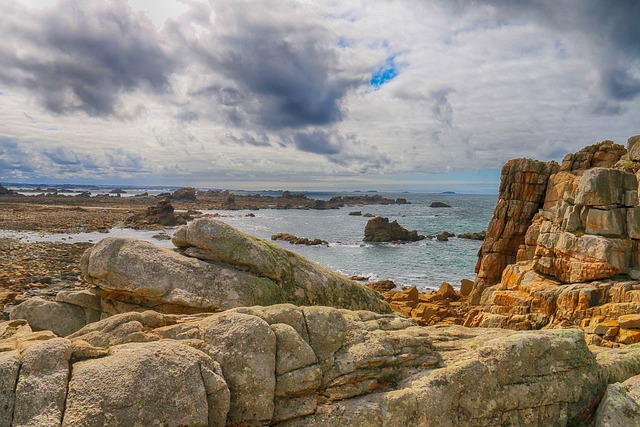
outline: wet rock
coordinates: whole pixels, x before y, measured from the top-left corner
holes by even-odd
[[[291,244],[312,246],[323,245],[328,245],[328,242],[324,240],[318,238],[312,239],[307,238],[299,237],[286,233],[278,233],[271,236],[271,240],[287,241]]]
[[[425,237],[417,234],[417,230],[410,231],[399,225],[397,221],[389,222],[389,218],[379,217],[375,217],[367,222],[364,232],[365,236],[363,240],[367,242],[385,242],[408,241],[416,241],[424,239]]]
[[[452,206],[446,203],[438,201],[437,201],[430,203],[429,207],[434,208],[451,208]]]

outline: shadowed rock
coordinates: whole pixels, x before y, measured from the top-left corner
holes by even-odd
[[[397,221],[389,222],[389,218],[379,217],[375,217],[367,222],[364,232],[365,236],[363,240],[367,242],[385,242],[408,241],[418,241],[424,239],[426,236],[418,235],[416,230],[410,231],[399,225]]]

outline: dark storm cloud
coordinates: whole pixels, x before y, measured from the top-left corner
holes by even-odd
[[[351,133],[344,135],[333,129],[316,129],[309,131],[304,131],[296,132],[289,136],[296,148],[301,151],[322,155],[331,163],[350,169],[355,173],[378,172],[391,164],[391,160],[386,154],[382,153],[374,146],[370,146],[362,143],[355,135]],[[291,145],[290,140],[286,144]]]
[[[213,5],[217,21],[224,21],[224,28],[212,31],[207,37],[194,38],[189,36],[189,28],[186,22],[174,22],[166,29],[173,39],[181,38],[181,44],[189,47],[195,61],[199,61],[210,74],[223,77],[227,83],[221,85],[219,81],[193,95],[208,96],[226,114],[229,122],[238,127],[251,128],[260,127],[267,130],[329,125],[341,121],[344,116],[342,101],[348,90],[364,82],[365,76],[345,78],[339,77],[337,56],[338,38],[320,24],[292,13],[287,20],[261,15],[262,9],[246,2],[220,2]]]
[[[30,177],[46,176],[51,177],[62,177],[71,174],[82,176],[107,176],[121,173],[142,174],[146,173],[144,161],[139,154],[130,152],[120,148],[94,150],[90,153],[74,150],[61,145],[47,146],[51,144],[30,141],[28,142],[3,137],[0,141],[0,177],[6,178],[11,176]]]
[[[50,9],[32,10],[15,8],[0,19],[0,36],[4,39],[0,46],[0,81],[25,89],[35,94],[49,111],[59,114],[81,111],[93,116],[118,115],[117,104],[122,93],[142,88],[158,92],[165,90],[168,85],[168,77],[174,68],[174,62],[159,43],[156,31],[151,22],[141,15],[133,13],[127,5],[120,2],[63,0]]]
[[[325,130],[316,130],[312,131],[298,132],[293,135],[293,140],[295,145],[299,150],[312,153],[326,155],[334,155],[341,152],[345,142],[345,139],[340,135],[334,132],[330,132]]]

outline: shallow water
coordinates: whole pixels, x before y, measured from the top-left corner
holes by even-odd
[[[417,230],[419,234],[437,234],[446,230],[456,234],[481,231],[487,228],[497,197],[493,195],[454,195],[407,193],[381,193],[386,197],[393,198],[402,197],[410,201],[410,205],[384,205],[348,206],[335,210],[263,210],[251,211],[256,217],[247,217],[248,211],[202,211],[206,213],[217,213],[224,215],[219,219],[247,233],[266,239],[279,232],[289,233],[300,237],[319,238],[329,242],[329,246],[314,246],[292,245],[287,242],[274,242],[282,247],[307,257],[323,265],[346,275],[359,275],[370,276],[372,280],[390,279],[401,285],[416,285],[419,289],[436,288],[445,280],[457,288],[462,278],[474,278],[474,268],[481,241],[452,238],[447,242],[428,240],[403,244],[379,243],[363,243],[362,239],[368,218],[348,215],[352,210],[388,217],[391,221],[396,220],[407,229]],[[135,237],[165,247],[172,247],[171,241],[152,238],[159,231],[143,231],[116,228],[107,233],[49,234],[26,232],[0,231],[0,236],[20,239],[27,242],[34,241],[96,242],[106,237]],[[453,208],[430,208],[429,204],[434,201],[441,201],[449,204]],[[309,193],[309,197],[327,199],[339,193]],[[166,233],[170,235],[173,230],[167,228]]]

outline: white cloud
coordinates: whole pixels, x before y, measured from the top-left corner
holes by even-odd
[[[99,0],[92,2],[64,1],[10,2],[0,19],[0,112],[3,116],[0,150],[31,153],[25,146],[59,154],[37,158],[39,179],[82,179],[96,166],[108,172],[103,179],[222,187],[235,184],[264,188],[266,183],[300,187],[356,183],[402,181],[399,176],[499,168],[508,158],[524,156],[551,159],[608,137],[620,143],[636,132],[640,98],[638,8],[634,2],[622,2],[615,12],[598,6],[597,0],[570,3],[542,2],[539,8],[495,0],[470,1],[274,0],[255,2],[240,0],[195,1]],[[33,163],[5,162],[0,169],[0,179],[28,179],[35,169]],[[375,90],[368,85],[372,76],[391,59],[398,74]],[[102,161],[101,150],[123,154]]]

